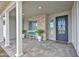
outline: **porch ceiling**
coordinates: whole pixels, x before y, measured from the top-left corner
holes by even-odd
[[[29,17],[34,16],[40,14],[46,14],[59,13],[59,12],[71,10],[71,9],[73,5],[73,1],[26,1],[28,2],[23,2],[23,14],[26,18],[26,16]],[[39,6],[43,7],[40,9],[38,9]]]
[[[2,13],[5,8],[9,5],[10,1],[0,1],[0,15]]]

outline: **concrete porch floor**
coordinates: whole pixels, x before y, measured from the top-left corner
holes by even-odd
[[[24,54],[20,57],[77,57],[76,51],[75,50],[71,44],[70,44],[56,43],[56,42],[48,40],[49,41],[45,41],[39,42],[36,40],[27,39],[23,39],[23,52]],[[0,43],[1,47],[6,51],[9,56],[14,57],[15,57],[16,49],[15,48],[15,44],[16,46],[15,40],[11,40],[11,45],[8,47],[4,47],[4,44],[2,43]]]
[[[30,40],[24,39],[23,40],[23,49],[24,55],[21,57],[77,57],[77,55],[75,50],[71,44],[70,44],[56,43],[56,42],[48,40],[49,41],[45,41],[39,42],[36,40],[32,40],[28,39]]]

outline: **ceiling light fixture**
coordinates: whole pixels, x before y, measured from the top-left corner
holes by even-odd
[[[38,9],[42,9],[42,6],[38,6]]]

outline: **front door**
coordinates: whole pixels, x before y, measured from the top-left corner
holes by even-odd
[[[62,16],[56,17],[56,40],[61,41],[68,42],[68,15],[64,15],[66,16]]]

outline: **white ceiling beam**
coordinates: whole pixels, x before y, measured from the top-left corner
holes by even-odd
[[[10,4],[0,15],[4,15],[6,11],[11,11],[13,7],[14,9],[15,5],[15,2],[11,2]]]

